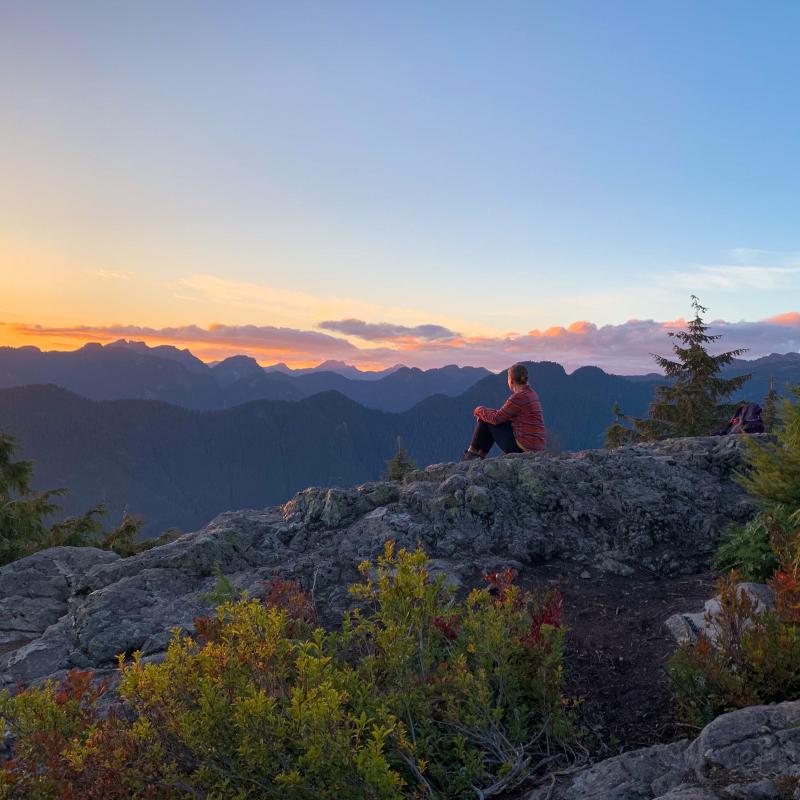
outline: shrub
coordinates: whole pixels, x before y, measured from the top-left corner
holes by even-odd
[[[516,785],[553,758],[560,744],[569,737],[570,725],[562,703],[562,658],[563,630],[560,626],[560,596],[554,592],[540,598],[513,585],[514,571],[488,576],[493,591],[473,591],[460,606],[442,576],[431,578],[424,552],[395,554],[390,545],[375,567],[368,562],[359,567],[365,580],[350,590],[367,608],[349,613],[344,620],[341,642],[360,675],[362,687],[380,686],[389,709],[405,723],[409,739],[413,742],[416,764],[403,754],[409,770],[437,797],[473,796],[476,786],[488,796]]]
[[[779,565],[779,559],[773,548],[771,531],[778,527],[791,531],[789,516],[783,509],[779,508],[769,512],[762,512],[745,525],[733,525],[726,533],[719,545],[715,555],[714,566],[721,571],[736,570],[743,580],[763,582],[771,577]]]
[[[132,723],[112,713],[102,720],[96,713],[95,702],[107,691],[104,684],[93,684],[91,673],[74,671],[60,685],[48,680],[41,688],[31,690],[12,698],[6,693],[0,696],[0,716],[16,737],[14,758],[4,764],[0,774],[0,797],[4,800],[127,800],[131,798],[169,798],[183,796],[169,790],[173,775],[145,722]]]
[[[776,594],[776,610],[758,611],[755,603],[746,592],[737,589],[738,576],[735,571],[718,582],[721,609],[716,619],[717,625],[713,637],[701,636],[696,644],[679,648],[670,663],[670,673],[674,681],[680,717],[688,723],[701,727],[721,713],[750,705],[781,701],[800,697],[800,570],[796,560],[794,566],[785,563],[769,582]],[[795,552],[800,556],[800,537],[795,538]]]
[[[800,526],[800,385],[791,388],[795,403],[784,397],[776,430],[776,442],[758,443],[748,437],[749,461],[753,469],[742,478],[743,486],[766,507],[782,506],[788,514],[793,515],[793,521]]]
[[[490,575],[491,590],[474,591],[460,604],[442,578],[432,576],[424,552],[397,551],[390,544],[375,564],[362,564],[363,581],[351,589],[362,607],[345,615],[340,631],[328,633],[316,626],[313,602],[292,581],[271,581],[264,600],[248,599],[220,604],[215,616],[197,619],[194,638],[176,633],[162,664],[145,664],[138,653],[129,662],[120,657],[120,693],[131,713],[96,717],[93,690],[85,673],[75,673],[60,687],[52,683],[11,696],[0,696],[0,717],[18,738],[16,756],[0,773],[0,798],[179,798],[353,798],[375,800],[429,796],[449,798],[492,796],[518,785],[562,754],[572,731],[562,697],[562,636],[559,594],[535,595],[515,586],[513,571]]]
[[[751,470],[741,477],[742,483],[763,508],[762,512],[746,526],[732,529],[721,544],[716,557],[717,567],[724,569],[735,568],[729,577],[720,580],[721,611],[718,621],[719,630],[713,639],[702,638],[693,646],[682,647],[672,659],[670,668],[676,687],[679,710],[684,719],[700,726],[724,711],[751,704],[796,699],[800,694],[800,403],[785,401],[776,433],[777,442],[763,443],[747,438]],[[759,612],[746,594],[735,591],[740,569],[747,580],[766,580],[775,592],[775,609]],[[800,386],[792,390],[800,400]]]

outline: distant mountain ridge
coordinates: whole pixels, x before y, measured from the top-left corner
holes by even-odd
[[[281,372],[288,375],[304,375],[316,372],[333,372],[354,380],[378,380],[406,366],[399,363],[383,370],[375,371],[365,371],[339,360],[327,360],[315,367],[309,368],[292,369],[282,362],[264,367],[264,372]]]
[[[403,412],[436,393],[456,397],[492,373],[485,368],[449,366],[426,370],[396,365],[383,371],[365,372],[339,361],[326,361],[313,368],[292,370],[283,363],[262,368],[254,358],[242,355],[233,356],[212,364],[206,364],[188,350],[166,345],[151,347],[139,341],[119,340],[104,346],[94,342],[72,352],[44,351],[29,346],[17,348],[0,347],[0,388],[52,383],[93,400],[140,399],[160,400],[196,410],[221,410],[257,400],[297,401],[320,392],[335,390],[366,407],[386,411]],[[774,380],[779,393],[787,395],[787,384],[800,382],[800,353],[772,354],[751,361],[738,359],[722,371],[725,377],[751,372],[753,377],[744,388],[746,398],[760,402],[768,391],[770,380]],[[663,376],[653,374],[618,377],[633,383],[649,385],[663,382]]]
[[[476,405],[499,407],[508,395],[505,375],[454,367],[425,371],[402,368],[376,381],[354,381],[337,374],[320,372],[297,376],[259,372],[246,357],[233,357],[201,373],[189,371],[178,360],[144,355],[128,348],[89,348],[70,354],[44,354],[32,348],[0,348],[0,382],[29,377],[23,368],[28,357],[42,358],[54,377],[90,385],[99,376],[118,393],[140,390],[143,375],[185,402],[170,404],[149,399],[86,398],[56,386],[26,385],[0,390],[0,430],[18,436],[22,455],[36,461],[36,488],[70,487],[65,505],[68,514],[83,511],[102,500],[117,517],[125,509],[145,515],[150,536],[170,526],[195,529],[223,510],[280,503],[305,486],[349,485],[378,478],[395,449],[398,435],[418,465],[457,460],[467,444],[474,422],[472,411]],[[662,381],[610,375],[596,367],[583,367],[568,375],[561,365],[551,362],[528,363],[530,378],[542,401],[551,448],[569,450],[601,447],[615,401],[630,415],[645,416],[656,386]],[[800,382],[800,355],[790,354],[730,365],[754,375],[741,397],[761,401],[771,374],[779,387]],[[401,397],[405,381],[425,399],[392,414],[366,405],[380,400],[379,393]],[[198,399],[216,401],[223,386],[233,407],[207,411],[197,410]],[[454,397],[435,391],[439,381],[462,379],[468,386]],[[252,395],[269,392],[279,398],[251,400]],[[344,395],[361,391],[358,401]]]
[[[335,390],[368,407],[388,411],[404,411],[435,392],[455,396],[490,372],[482,368],[449,366],[425,371],[400,365],[375,373],[363,372],[342,362],[327,361],[312,369],[291,370],[283,364],[263,369],[252,357],[234,356],[212,365],[206,364],[187,350],[165,345],[151,348],[142,342],[120,340],[104,346],[92,342],[73,352],[42,351],[34,347],[0,347],[0,388],[39,384],[54,384],[93,400],[140,399],[159,400],[198,410],[219,410],[260,399],[296,401],[322,391]]]

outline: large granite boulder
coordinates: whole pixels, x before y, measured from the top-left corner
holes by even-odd
[[[434,465],[407,475],[402,482],[374,482],[354,488],[309,488],[278,508],[224,513],[201,530],[126,560],[94,549],[55,548],[0,568],[0,649],[0,687],[35,681],[73,667],[102,669],[112,665],[117,654],[139,649],[155,659],[166,648],[173,627],[191,630],[194,617],[210,610],[204,597],[213,587],[218,568],[239,587],[257,594],[273,575],[298,579],[313,591],[324,620],[334,621],[348,602],[347,584],[357,579],[356,564],[379,553],[389,538],[406,547],[421,545],[455,584],[503,562],[519,566],[553,564],[554,573],[568,563],[592,576],[623,575],[638,571],[668,575],[696,573],[707,566],[719,536],[731,522],[745,522],[755,511],[734,477],[743,464],[743,442],[737,437],[674,440],[625,448],[560,454],[519,454],[481,461]]]
[[[11,649],[39,636],[67,613],[69,600],[75,595],[77,582],[94,566],[120,560],[115,553],[94,548],[61,547],[38,553],[5,566],[0,571],[0,648]]]
[[[684,741],[637,750],[598,763],[561,782],[551,783],[533,792],[528,800],[774,800],[800,798],[800,700],[768,706],[754,706],[720,716],[707,726],[693,742]]]

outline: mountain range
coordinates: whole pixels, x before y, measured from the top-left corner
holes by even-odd
[[[398,436],[418,465],[457,460],[467,445],[474,422],[472,411],[476,405],[500,406],[508,394],[504,374],[489,374],[456,398],[435,394],[400,414],[370,409],[332,390],[295,401],[259,400],[218,411],[200,411],[152,400],[93,401],[53,385],[33,385],[0,390],[0,429],[17,437],[20,456],[35,461],[35,488],[69,487],[64,503],[66,513],[77,513],[102,501],[115,519],[126,509],[142,515],[146,521],[145,534],[154,535],[168,527],[194,529],[225,509],[262,506],[282,502],[309,485],[350,485],[378,478],[396,449]],[[652,395],[652,384],[631,382],[595,368],[583,368],[568,375],[560,365],[546,362],[527,365],[544,407],[551,445],[565,450],[600,445],[615,400],[636,413],[643,413]]]
[[[0,388],[37,384],[55,384],[93,400],[140,399],[159,400],[198,410],[218,410],[261,399],[294,401],[325,391],[334,390],[367,407],[389,411],[403,411],[432,394],[458,395],[490,372],[486,369],[451,365],[436,369],[422,370],[399,365],[377,373],[364,372],[343,363],[328,361],[313,369],[291,370],[283,364],[262,368],[252,357],[234,356],[212,365],[206,364],[187,350],[165,345],[150,348],[143,343],[121,340],[107,345],[91,343],[73,352],[42,351],[35,347],[0,347]]]
[[[475,405],[499,407],[508,395],[505,374],[470,368],[449,367],[426,371],[397,367],[372,380],[350,378],[326,369],[295,374],[278,369],[266,373],[253,359],[237,356],[209,367],[186,350],[134,346],[87,346],[72,353],[44,353],[35,348],[0,348],[0,387],[0,423],[0,430],[18,437],[20,456],[35,461],[35,488],[69,487],[64,512],[77,513],[103,501],[114,520],[125,510],[144,516],[148,536],[170,527],[195,529],[223,510],[280,503],[305,486],[349,485],[378,478],[396,449],[398,437],[419,465],[459,459],[470,437]],[[616,401],[627,414],[644,415],[662,376],[617,376],[595,367],[583,367],[570,374],[553,362],[528,363],[531,381],[542,401],[551,449],[575,450],[601,446]],[[772,375],[779,389],[800,381],[800,354],[791,353],[731,364],[727,374],[753,373],[741,397],[761,401]]]

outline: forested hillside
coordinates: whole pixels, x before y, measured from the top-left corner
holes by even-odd
[[[287,500],[294,492],[311,485],[350,485],[380,477],[395,449],[398,435],[418,465],[457,460],[468,442],[473,423],[472,410],[477,404],[500,406],[508,393],[503,374],[486,377],[460,397],[433,396],[401,415],[367,409],[336,392],[326,392],[296,402],[260,401],[217,412],[198,412],[155,401],[134,400],[94,402],[53,386],[31,386],[0,391],[0,429],[17,437],[21,456],[35,460],[35,484],[40,488],[64,486],[71,490],[64,503],[67,513],[78,513],[100,501],[108,505],[112,518],[126,509],[146,516],[148,536],[175,525],[187,531],[205,523],[218,512],[234,508],[258,507]],[[553,446],[568,449],[600,446],[614,400],[643,414],[653,390],[651,384],[636,384],[595,369],[579,370],[568,376],[558,364],[530,364],[531,381],[540,393]]]

